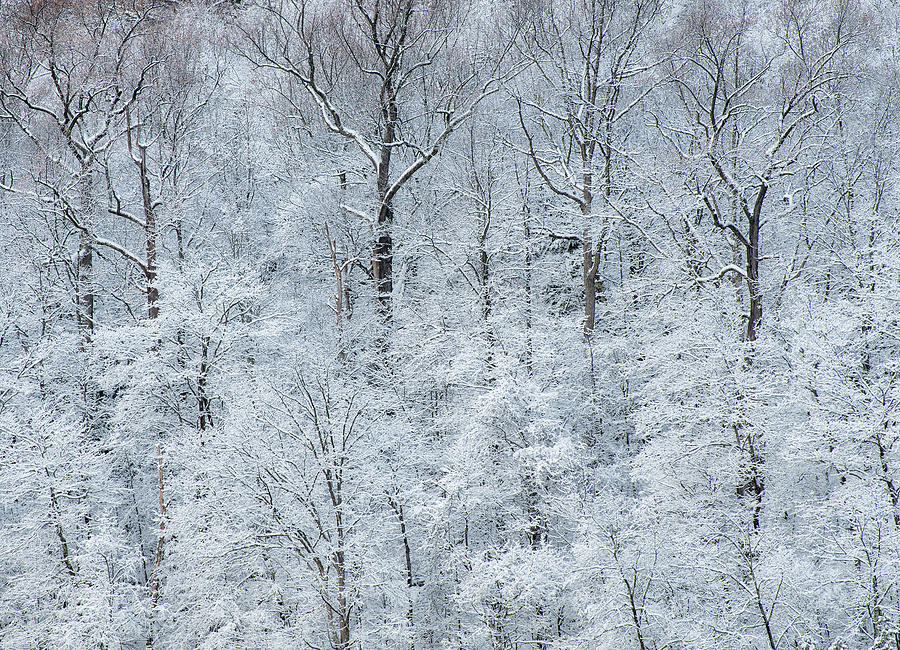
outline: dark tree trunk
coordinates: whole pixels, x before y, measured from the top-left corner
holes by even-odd
[[[394,216],[392,202],[390,174],[393,144],[397,136],[398,111],[396,93],[389,70],[382,87],[381,96],[382,105],[381,110],[384,123],[377,176],[377,190],[379,201],[377,224],[373,249],[372,270],[376,288],[377,304],[385,318],[390,318],[391,310],[391,299],[393,287],[393,242],[391,234],[391,228]]]
[[[93,270],[93,246],[88,234],[82,231],[79,235],[79,244],[77,256],[76,316],[78,328],[85,343],[90,343],[93,337],[94,325],[94,307]]]
[[[156,259],[157,255],[156,244],[156,225],[150,190],[150,186],[146,163],[146,147],[139,147],[140,155],[138,162],[141,184],[141,190],[145,225],[146,265],[146,288],[148,308],[148,318],[153,319],[157,318],[159,313],[158,298],[158,289],[156,285],[157,271]]]
[[[745,248],[749,309],[744,337],[746,342],[752,344],[757,340],[759,327],[762,315],[762,297],[759,284],[759,243],[762,208],[768,188],[767,184],[763,183],[758,190],[752,211],[748,216],[748,229]],[[739,496],[749,496],[752,501],[752,522],[754,530],[759,528],[765,482],[763,474],[763,458],[759,450],[760,441],[748,422],[740,421],[734,426],[738,445],[744,449],[747,457],[738,490]],[[752,362],[753,350],[748,350],[744,362],[748,369]]]
[[[749,311],[746,329],[746,341],[751,343],[757,340],[758,330],[762,315],[762,298],[759,285],[759,241],[762,207],[768,188],[767,184],[763,184],[758,191],[752,212],[749,217],[746,253],[746,266],[749,300]]]

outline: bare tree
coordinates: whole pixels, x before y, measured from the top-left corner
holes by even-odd
[[[684,14],[683,51],[673,63],[671,80],[684,111],[686,125],[682,127],[657,114],[659,130],[682,159],[696,166],[688,184],[714,225],[737,251],[736,264],[726,265],[718,277],[732,272],[744,280],[747,310],[742,339],[752,345],[758,338],[763,309],[763,294],[760,281],[761,233],[767,220],[787,217],[793,207],[792,178],[809,172],[818,164],[812,135],[818,122],[825,119],[821,96],[841,73],[838,57],[855,40],[860,24],[848,3],[823,0],[800,5],[784,1],[770,26],[747,4],[730,12],[710,2],[698,2]],[[747,457],[739,492],[753,499],[753,525],[757,529],[764,486],[761,441],[744,415],[733,424],[736,443]],[[783,207],[767,206],[767,195],[781,184],[785,184]],[[749,367],[753,353],[744,360]]]
[[[274,399],[260,415],[261,423],[276,434],[271,451],[274,455],[261,465],[254,484],[248,487],[268,512],[259,534],[259,543],[265,547],[285,549],[296,555],[309,570],[323,607],[330,644],[334,650],[347,650],[353,646],[352,623],[357,607],[351,577],[350,537],[354,534],[357,522],[351,502],[354,489],[354,455],[365,432],[362,422],[364,410],[357,403],[356,394],[343,394],[325,376],[310,384],[298,373],[288,391],[272,387]]]
[[[759,46],[760,19],[747,7],[733,15],[701,1],[686,17],[686,38],[692,39],[672,79],[691,128],[692,150],[686,150],[672,137],[668,137],[685,159],[704,161],[693,182],[693,188],[716,227],[740,248],[744,269],[731,269],[746,280],[748,303],[744,340],[756,341],[762,315],[762,297],[759,274],[761,229],[766,220],[765,205],[770,188],[794,176],[802,165],[809,169],[817,163],[810,155],[810,136],[815,124],[830,117],[820,110],[822,93],[843,72],[837,64],[839,54],[853,42],[860,27],[849,4],[825,0],[799,5],[788,2],[781,3],[770,45]],[[816,33],[820,12],[827,12],[830,20]],[[793,208],[791,193],[785,193],[785,204]],[[662,131],[670,136],[675,130],[663,126]]]
[[[126,114],[145,87],[148,72],[157,62],[135,65],[136,49],[150,25],[154,7],[133,5],[88,7],[79,3],[26,3],[11,17],[15,24],[12,37],[20,55],[14,65],[3,65],[4,76],[0,83],[0,111],[22,131],[49,168],[55,170],[53,183],[48,176],[32,175],[29,189],[14,184],[12,176],[3,189],[29,191],[44,202],[55,206],[78,233],[79,242],[75,265],[76,319],[84,340],[91,341],[95,322],[94,251],[97,247],[109,248],[137,265],[148,278],[153,274],[147,263],[122,245],[97,234],[98,205],[95,186],[99,163],[115,141]]]
[[[525,52],[536,68],[538,82],[546,89],[538,90],[534,97],[521,93],[517,97],[520,124],[527,142],[526,152],[546,186],[578,209],[581,223],[582,275],[584,294],[584,337],[590,341],[595,327],[598,278],[602,256],[605,224],[595,224],[600,220],[595,199],[608,200],[615,185],[614,168],[621,146],[621,123],[647,93],[646,73],[655,66],[654,62],[638,56],[642,38],[660,13],[659,0],[580,0],[571,4],[551,1],[539,3],[529,12],[524,41]]]
[[[370,172],[360,172],[370,208],[343,207],[370,224],[373,239],[370,271],[381,313],[389,316],[393,282],[394,240],[392,230],[397,195],[416,174],[440,153],[451,134],[472,115],[481,100],[496,92],[512,68],[502,68],[507,48],[501,46],[497,52],[475,51],[466,43],[466,3],[428,3],[417,0],[341,0],[315,3],[304,0],[278,0],[261,6],[262,21],[254,14],[251,19],[262,26],[240,28],[245,38],[239,45],[241,52],[257,65],[292,77],[304,88],[328,130],[344,138],[365,159]]]

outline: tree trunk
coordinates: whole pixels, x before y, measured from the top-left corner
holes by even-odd
[[[337,357],[339,361],[343,362],[346,358],[343,333],[345,291],[343,279],[343,271],[344,265],[339,262],[337,257],[336,240],[331,238],[330,231],[327,221],[324,224],[325,235],[329,250],[336,281],[334,301],[335,299],[334,307],[336,322],[337,352]]]
[[[333,480],[328,478],[329,490],[332,494],[332,502],[335,509],[335,528],[337,547],[333,554],[332,562],[337,576],[337,593],[338,627],[336,631],[336,650],[348,650],[351,646],[351,634],[350,627],[351,609],[348,599],[346,580],[345,531],[342,512],[343,505],[342,492],[342,478],[338,475]]]
[[[391,310],[393,249],[393,243],[391,235],[391,228],[393,221],[393,196],[389,194],[391,186],[390,179],[390,172],[393,144],[397,135],[398,109],[396,101],[396,94],[391,76],[387,76],[384,82],[381,95],[382,101],[381,111],[384,124],[377,176],[377,190],[379,201],[377,224],[372,259],[373,278],[376,286],[377,304],[383,316],[389,319]]]
[[[201,343],[201,356],[197,384],[198,418],[199,429],[203,431],[213,426],[213,422],[211,414],[211,402],[207,392],[207,385],[209,370],[209,349],[210,341],[209,337],[203,337]]]
[[[493,304],[490,285],[490,259],[487,247],[487,241],[491,223],[491,215],[490,202],[481,215],[481,220],[477,243],[477,277],[480,294],[482,323],[484,328],[487,346],[485,361],[490,380],[493,381],[494,349],[496,342],[490,321],[493,310]]]
[[[531,234],[529,222],[530,215],[527,206],[527,202],[523,201],[523,228],[524,250],[525,312],[524,316],[525,324],[525,339],[524,364],[530,375],[533,368],[533,335],[532,331],[533,323],[532,280],[532,267],[533,263],[530,242]]]
[[[758,330],[762,315],[762,298],[759,285],[759,239],[762,207],[768,188],[764,183],[759,189],[749,221],[746,267],[749,299],[749,311],[745,335],[746,341],[751,343],[757,340]]]
[[[583,266],[584,306],[584,319],[583,332],[585,340],[589,342],[592,338],[595,326],[597,297],[596,290],[597,284],[596,282],[601,252],[599,242],[595,248],[587,228],[585,228],[582,240]]]
[[[415,586],[420,586],[424,583],[421,581],[417,582],[414,577],[412,565],[411,550],[407,528],[402,505],[396,501],[388,494],[387,499],[390,506],[398,520],[403,546],[407,587],[410,591],[409,596],[409,603],[407,611],[407,618],[411,631],[414,626],[413,595],[411,589]]]
[[[764,182],[758,190],[753,209],[748,218],[748,236],[746,242],[746,268],[749,303],[749,310],[744,338],[747,343],[753,344],[757,339],[762,313],[762,298],[759,285],[759,239],[762,207],[768,188]],[[752,498],[752,521],[754,530],[760,528],[760,515],[765,484],[762,470],[763,458],[758,449],[760,443],[750,424],[741,418],[734,426],[738,446],[743,448],[748,457],[744,473],[738,488],[738,494]],[[748,369],[752,362],[753,350],[748,350],[744,363]]]
[[[77,271],[76,294],[77,324],[84,343],[91,343],[94,327],[94,301],[93,278],[93,246],[88,234],[82,231],[79,235],[79,244],[77,256]]]
[[[165,543],[167,506],[164,495],[164,484],[163,457],[161,445],[157,444],[156,450],[157,455],[159,526],[157,532],[157,541],[150,586],[151,598],[151,616],[150,629],[145,646],[150,647],[154,646],[155,611],[159,603],[160,583],[160,575]]]
[[[93,279],[93,244],[89,232],[85,229],[79,229],[79,243],[76,262],[76,322],[84,344],[88,344],[92,340],[94,328],[94,317],[95,301]],[[78,219],[70,219],[76,223],[82,223],[88,228],[93,225],[93,189],[90,171],[84,169],[81,184],[81,209],[83,213]]]
[[[159,313],[158,298],[158,289],[156,285],[157,270],[156,263],[157,252],[156,247],[156,222],[150,192],[150,186],[146,163],[146,148],[138,145],[139,153],[138,165],[140,175],[142,199],[145,225],[146,253],[146,289],[148,308],[148,315],[149,319],[156,319]]]
[[[158,532],[157,543],[152,576],[151,595],[152,606],[156,607],[159,597],[159,593],[160,579],[159,574],[163,556],[165,533],[166,503],[164,497],[164,486],[163,459],[161,447],[158,443],[157,448],[158,492],[158,502],[160,519]]]

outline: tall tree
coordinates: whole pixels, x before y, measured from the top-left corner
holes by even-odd
[[[373,238],[370,269],[380,311],[389,316],[393,283],[395,202],[399,191],[441,151],[450,135],[467,120],[484,98],[498,91],[503,77],[504,43],[490,51],[480,51],[467,43],[467,3],[435,5],[413,0],[348,0],[314,3],[304,0],[285,0],[264,5],[248,19],[263,26],[241,28],[246,40],[239,47],[253,63],[293,77],[305,89],[328,129],[346,139],[368,164],[370,170],[357,172],[368,190],[364,199],[369,206],[360,209],[348,204],[344,208],[368,222]]]
[[[624,120],[635,109],[650,87],[648,72],[655,64],[642,55],[641,48],[660,12],[658,0],[582,0],[572,3],[550,1],[527,5],[523,47],[536,70],[536,82],[540,87],[532,94],[520,94],[517,99],[521,126],[526,136],[527,152],[540,176],[550,190],[577,208],[579,218],[574,220],[582,252],[582,274],[584,297],[583,333],[586,341],[592,338],[596,319],[597,290],[606,228],[602,211],[611,212],[606,202],[623,183],[614,176],[623,146]]]
[[[856,39],[860,26],[847,4],[826,2],[782,3],[771,23],[749,5],[730,9],[701,1],[684,14],[685,47],[680,58],[673,62],[672,83],[684,110],[685,126],[666,125],[657,117],[663,135],[685,161],[703,161],[688,183],[714,225],[738,251],[740,266],[730,265],[726,271],[740,275],[746,288],[746,310],[742,338],[751,348],[745,363],[751,362],[752,348],[759,336],[764,301],[760,273],[762,227],[767,221],[792,216],[793,197],[805,187],[804,180],[819,163],[812,139],[816,124],[832,117],[819,110],[829,83],[842,74],[839,55]],[[744,415],[734,423],[734,434],[747,455],[746,484],[739,488],[755,501],[753,520],[757,528],[765,480],[762,474],[762,442]],[[766,200],[771,190],[782,190],[787,210],[767,206]],[[827,11],[828,21],[818,20]]]
[[[77,3],[47,3],[22,4],[10,17],[15,26],[12,46],[18,49],[20,58],[4,67],[4,77],[0,86],[0,105],[6,118],[13,121],[45,159],[46,168],[53,170],[54,182],[36,175],[29,190],[58,207],[69,225],[77,231],[79,241],[75,264],[76,320],[84,341],[90,342],[95,326],[94,251],[98,246],[113,250],[144,267],[144,263],[117,242],[98,236],[99,216],[97,177],[100,162],[115,140],[126,112],[143,90],[147,73],[157,62],[135,65],[138,47],[149,27],[155,7],[86,7]],[[5,189],[15,189],[11,182]]]

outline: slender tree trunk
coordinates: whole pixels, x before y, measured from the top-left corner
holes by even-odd
[[[94,328],[94,311],[95,301],[93,281],[93,245],[88,234],[82,230],[79,234],[79,244],[77,256],[76,309],[76,321],[84,343],[88,344],[92,341]]]
[[[157,455],[158,485],[158,496],[159,516],[160,518],[154,564],[152,575],[151,594],[151,600],[153,608],[157,605],[159,597],[160,575],[160,568],[162,562],[165,538],[166,512],[167,508],[164,496],[164,485],[163,458],[161,446],[157,444]]]
[[[584,226],[582,238],[582,254],[583,258],[582,269],[584,296],[584,313],[583,334],[586,341],[591,341],[595,325],[596,311],[596,281],[600,258],[599,243],[595,246],[590,229],[590,224],[593,199],[593,175],[589,168],[592,162],[582,146],[582,157],[584,170],[582,174],[582,197],[580,205]]]
[[[75,299],[76,303],[76,323],[80,336],[80,343],[84,352],[89,348],[93,340],[95,325],[94,244],[90,233],[95,221],[95,207],[93,197],[93,181],[91,171],[82,166],[80,215],[70,215],[75,223],[80,223],[83,227],[78,229],[78,245],[76,263]],[[84,377],[82,387],[85,412],[83,418],[85,429],[94,440],[99,440],[100,432],[96,425],[98,414],[98,403],[102,395],[95,378],[89,374]]]
[[[141,189],[145,227],[146,263],[146,289],[148,308],[148,315],[150,319],[156,319],[159,313],[158,298],[158,289],[156,285],[157,272],[156,257],[157,259],[156,222],[150,192],[149,176],[147,170],[146,147],[138,145],[139,153],[138,165],[141,183]]]
[[[527,207],[527,203],[523,202],[523,228],[524,250],[525,311],[524,315],[525,343],[525,356],[524,363],[530,374],[533,369],[533,317],[532,286],[533,282],[532,273],[532,267],[533,263],[530,243],[531,235],[529,220],[530,215]]]
[[[398,520],[403,546],[407,587],[410,591],[409,598],[409,605],[407,611],[407,619],[411,630],[414,625],[413,596],[411,591],[414,586],[420,586],[421,583],[417,583],[414,578],[411,555],[411,548],[404,514],[402,505],[388,495],[388,503]]]
[[[343,333],[345,291],[343,279],[343,265],[339,262],[337,257],[336,240],[331,238],[329,227],[326,220],[324,227],[336,282],[334,300],[334,308],[336,321],[337,355],[339,361],[343,362],[346,357]]]
[[[391,299],[393,287],[393,241],[389,229],[393,219],[393,213],[390,205],[382,203],[378,223],[378,230],[373,248],[372,261],[373,278],[375,282],[378,306],[384,318],[390,318],[391,312]]]
[[[583,234],[582,244],[583,262],[584,316],[583,332],[585,340],[591,341],[595,327],[596,309],[596,278],[599,256],[594,250],[592,239],[586,227]]]
[[[209,368],[209,349],[210,341],[209,337],[203,337],[201,341],[201,356],[197,384],[198,418],[199,429],[203,431],[213,426],[213,422],[211,414],[211,401],[208,396],[207,387]]]
[[[527,529],[528,541],[531,548],[536,550],[541,548],[546,544],[548,535],[547,524],[546,519],[541,512],[539,507],[540,499],[539,488],[537,478],[530,472],[526,472],[523,478],[525,484],[526,500],[526,511],[529,521]]]
[[[55,489],[52,485],[50,488],[50,497],[51,511],[54,522],[54,527],[61,549],[61,553],[62,559],[68,573],[72,576],[76,576],[76,570],[70,554],[69,544],[64,532],[62,525],[62,515],[57,494]],[[45,472],[48,478],[52,479],[52,475],[45,468]]]
[[[491,222],[490,196],[486,198],[487,206],[483,208],[477,242],[477,277],[480,294],[482,324],[484,328],[487,346],[485,361],[490,380],[493,380],[494,350],[496,343],[491,324],[491,319],[493,308],[490,283],[491,279],[490,258],[487,247],[487,243]]]
[[[477,244],[478,258],[478,276],[481,293],[481,303],[482,319],[487,327],[492,312],[492,302],[489,285],[490,279],[490,272],[489,255],[487,249],[487,239],[489,231],[491,219],[490,212],[486,211],[482,217],[482,221]],[[488,329],[488,337],[492,339],[489,326]]]
[[[156,448],[158,496],[158,507],[159,523],[153,569],[151,575],[151,617],[150,630],[146,643],[146,647],[152,647],[154,643],[155,611],[159,602],[160,588],[160,576],[163,557],[166,533],[166,526],[167,506],[164,493],[164,481],[163,458],[161,445],[157,444]]]
[[[337,547],[333,555],[333,562],[337,578],[337,597],[338,611],[337,650],[348,650],[351,646],[351,636],[350,621],[351,613],[348,601],[346,578],[345,533],[342,511],[343,506],[341,488],[342,490],[342,479],[338,477],[334,488],[335,528]]]

